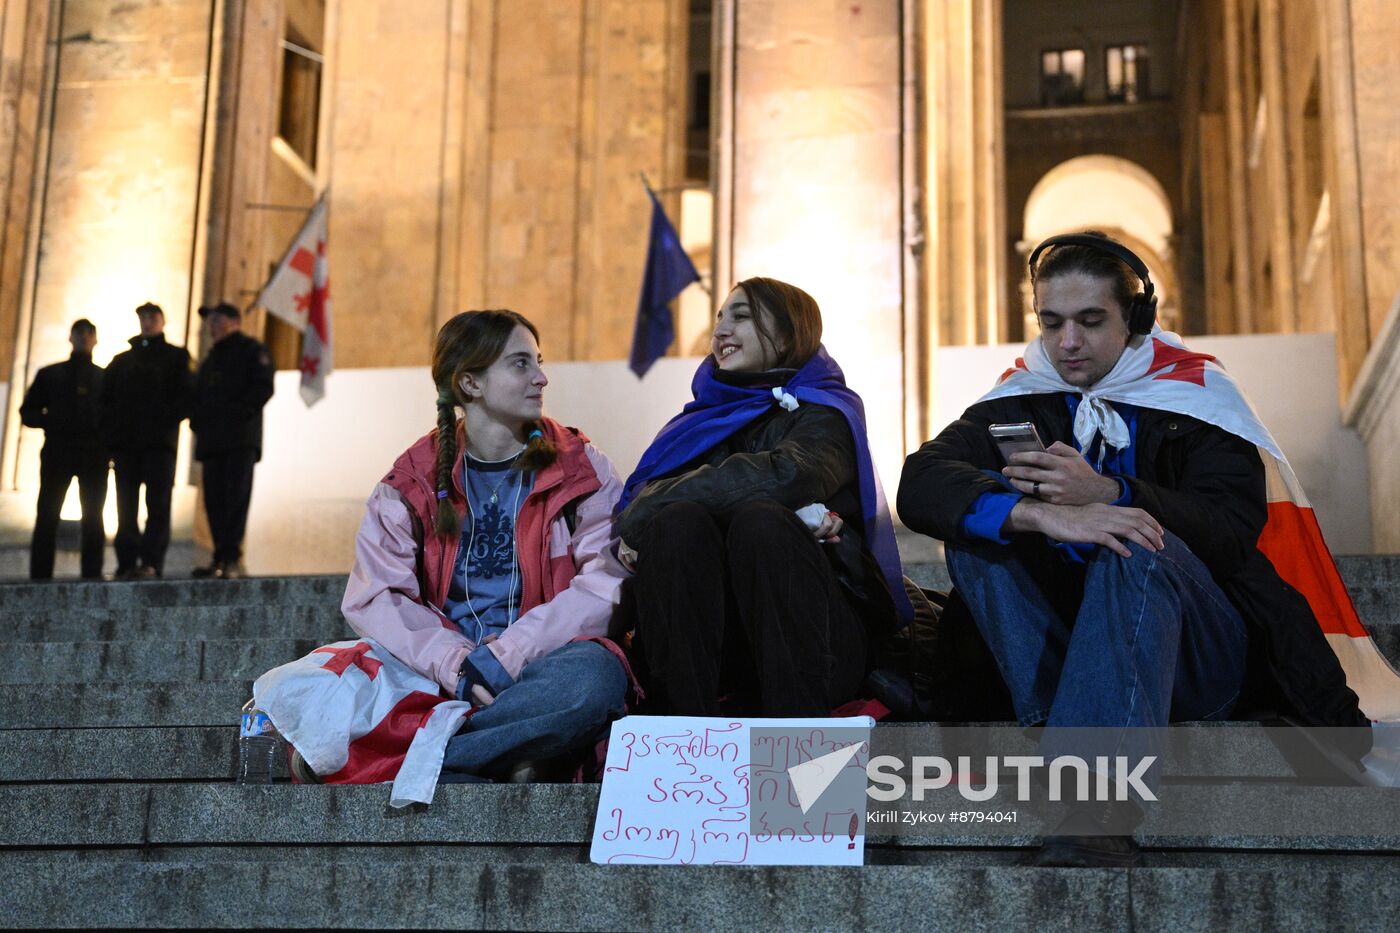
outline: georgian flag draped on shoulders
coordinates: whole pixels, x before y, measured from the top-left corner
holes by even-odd
[[[299,367],[301,371],[301,394],[308,408],[325,395],[325,378],[332,370],[330,299],[327,248],[328,217],[327,212],[327,192],[315,204],[298,234],[254,302],[302,333],[302,346]]]
[[[255,705],[267,714],[280,734],[296,748],[325,784],[393,783],[389,804],[395,807],[432,802],[447,745],[473,707],[471,703],[443,698],[436,682],[413,671],[370,639],[332,643],[259,676],[253,687]]]
[[[1189,350],[1178,335],[1155,327],[1150,335],[1129,345],[1111,372],[1085,391],[1062,381],[1037,337],[981,400],[1021,395],[1068,392],[1082,395],[1072,430],[1082,450],[1101,432],[1107,444],[1121,449],[1129,443],[1128,427],[1108,402],[1118,402],[1179,413],[1216,426],[1259,447],[1266,473],[1269,518],[1257,544],[1284,580],[1305,597],[1345,673],[1348,685],[1359,697],[1361,710],[1373,721],[1400,721],[1400,676],[1389,664],[1360,620],[1329,551],[1307,496],[1280,448],[1239,387],[1214,357]]]

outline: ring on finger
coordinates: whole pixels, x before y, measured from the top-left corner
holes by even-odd
[[[1032,496],[1039,497],[1040,491],[1041,481],[1034,481],[1033,484]]]

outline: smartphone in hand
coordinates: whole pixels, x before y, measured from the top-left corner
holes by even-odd
[[[993,424],[989,426],[989,432],[1005,460],[1009,465],[1011,455],[1020,452],[1041,452],[1046,449],[1033,423],[1028,422],[1004,424]]]

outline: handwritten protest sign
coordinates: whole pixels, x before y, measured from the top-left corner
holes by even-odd
[[[601,864],[861,865],[864,857],[865,768],[869,755],[870,717],[815,719],[746,719],[631,716],[613,723],[591,850],[591,861]]]

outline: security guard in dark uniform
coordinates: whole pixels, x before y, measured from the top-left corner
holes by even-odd
[[[71,356],[67,361],[40,368],[22,403],[20,412],[23,425],[44,430],[45,442],[41,451],[40,485],[30,559],[30,579],[47,580],[53,577],[57,529],[63,503],[73,477],[78,478],[81,507],[81,575],[88,579],[101,579],[105,538],[102,514],[106,499],[108,460],[99,435],[99,408],[105,371],[92,362],[92,351],[97,339],[96,328],[88,319],[78,319],[70,329]]]
[[[191,423],[195,436],[195,456],[203,465],[203,487],[206,512],[214,545],[212,564],[194,570],[195,577],[235,578],[246,575],[241,556],[256,461],[260,460],[262,441],[262,410],[274,392],[274,367],[268,350],[260,341],[242,332],[240,310],[227,302],[199,308],[200,317],[207,319],[213,345],[198,370]]]
[[[165,318],[161,308],[151,302],[136,308],[141,332],[130,340],[131,348],[114,357],[106,372],[102,410],[102,434],[112,454],[116,483],[118,526],[115,542],[118,579],[160,578],[171,535],[171,497],[175,471],[179,424],[187,415],[193,388],[193,367],[186,348],[167,344],[163,332]],[[138,527],[138,502],[144,484],[147,521],[144,531]]]

